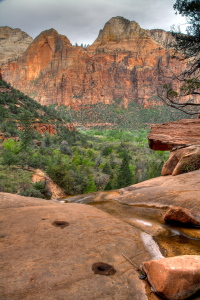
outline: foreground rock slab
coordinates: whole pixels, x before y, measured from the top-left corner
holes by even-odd
[[[190,226],[200,226],[200,215],[197,213],[191,210],[182,208],[183,207],[172,207],[165,213],[164,218],[165,222],[170,223],[179,223],[183,225]]]
[[[200,256],[190,255],[186,255],[184,256],[180,256],[145,262],[142,267],[147,275],[149,281],[155,292],[166,299],[173,300],[182,300],[186,299],[194,294],[200,290]]]
[[[0,237],[1,241],[0,248],[1,254],[0,273],[0,299],[7,300],[42,300],[46,299],[51,300],[90,300],[94,299],[111,300],[148,300],[145,290],[145,282],[138,279],[138,273],[134,268],[122,255],[123,253],[139,266],[144,261],[153,260],[152,256],[140,238],[141,231],[118,219],[96,208],[86,205],[72,203],[62,204],[44,200],[3,193],[0,193],[0,214],[1,230]]]

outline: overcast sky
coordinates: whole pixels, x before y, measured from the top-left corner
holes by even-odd
[[[171,26],[186,23],[180,15],[176,15],[173,6],[176,0],[0,0],[0,26],[9,26],[13,28],[20,28],[34,38],[42,31],[52,28],[56,29],[59,33],[67,36],[72,44],[78,43],[79,44],[92,44],[97,37],[100,30],[111,17],[122,16],[130,20],[138,22],[141,27],[145,29],[163,29],[169,31]]]

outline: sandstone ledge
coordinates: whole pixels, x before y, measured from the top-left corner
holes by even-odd
[[[184,119],[174,122],[168,122],[161,124],[152,125],[151,130],[148,136],[149,144],[150,148],[154,150],[167,151],[171,150],[177,146],[181,146],[185,147],[191,145],[200,145],[200,134],[199,136],[200,128],[200,119]]]

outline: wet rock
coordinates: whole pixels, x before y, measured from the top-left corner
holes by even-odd
[[[163,166],[161,174],[164,175],[176,175],[200,169],[200,146],[194,145],[191,146],[179,149],[175,151],[171,152],[170,156],[166,163]]]
[[[200,290],[200,256],[194,255],[187,255],[183,256],[179,256],[150,261],[143,263],[143,269],[147,275],[149,283],[150,283],[154,291],[161,296],[166,299],[173,300],[182,300],[186,299],[194,294]]]
[[[173,206],[165,213],[164,218],[165,222],[170,223],[179,223],[183,225],[192,226],[200,226],[200,215],[197,213],[191,210],[180,207],[177,207]]]
[[[200,201],[200,170],[197,171],[181,174],[175,177],[171,176],[164,177],[162,176],[155,178],[130,186],[128,190],[126,189],[120,189],[121,194],[117,198],[115,195],[114,200],[120,203],[133,206],[142,206],[147,209],[153,208],[162,209],[167,209],[171,206],[178,206],[186,208],[195,210],[199,211]],[[100,194],[97,193],[94,200],[98,198],[98,201],[102,201],[101,200]]]

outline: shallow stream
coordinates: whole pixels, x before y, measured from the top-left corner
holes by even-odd
[[[84,197],[82,196],[84,195],[67,198],[68,202],[88,204],[96,207],[116,217],[146,233],[152,236],[154,240],[160,248],[160,251],[164,257],[169,257],[181,255],[200,255],[200,228],[190,228],[174,226],[169,225],[164,222],[163,217],[166,211],[166,208],[154,207],[123,204],[116,201],[109,200],[107,201],[101,201],[97,202],[93,201],[94,195],[91,194]],[[191,297],[190,300],[200,300],[200,292],[195,296]]]

